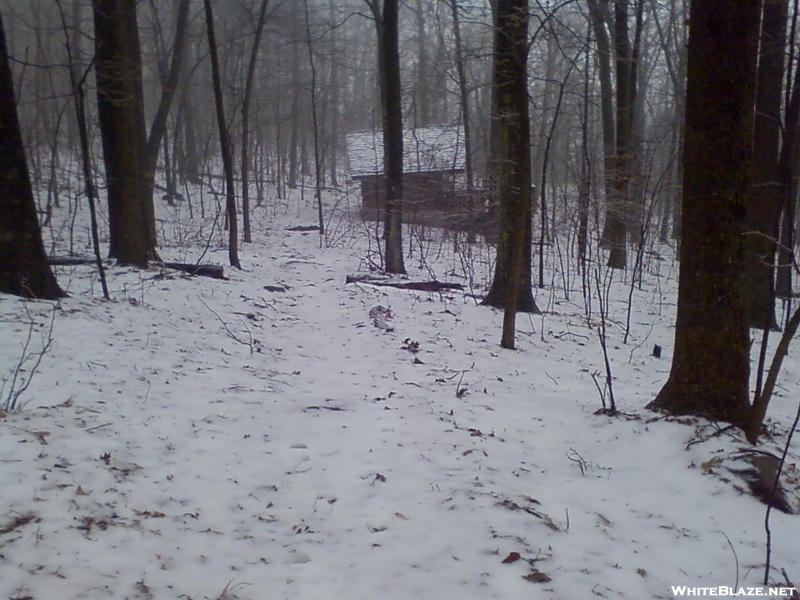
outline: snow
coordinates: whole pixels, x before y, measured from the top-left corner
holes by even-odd
[[[51,347],[21,400],[27,404],[0,421],[0,598],[67,599],[133,598],[354,600],[359,599],[673,598],[670,586],[760,585],[765,563],[764,508],[726,467],[735,452],[748,447],[740,435],[698,419],[666,419],[644,409],[666,379],[671,358],[677,266],[672,259],[647,259],[644,284],[634,290],[630,340],[623,344],[630,282],[618,273],[610,285],[609,346],[617,403],[626,416],[595,414],[602,404],[591,374],[605,372],[597,332],[597,299],[588,319],[575,266],[548,256],[549,287],[537,292],[544,316],[518,316],[518,351],[500,349],[501,312],[478,306],[469,293],[431,294],[345,282],[345,277],[363,268],[377,244],[373,233],[343,212],[334,215],[335,247],[319,248],[319,235],[285,228],[313,222],[314,209],[295,196],[281,210],[255,213],[254,242],[241,249],[242,271],[226,269],[227,281],[188,277],[178,272],[111,267],[108,273],[113,302],[103,301],[93,267],[58,268],[58,279],[71,295],[56,306]],[[413,278],[459,281],[478,294],[489,280],[491,254],[480,245],[461,255],[437,233],[417,234],[407,264]],[[31,352],[46,338],[54,304],[0,295],[0,366],[4,378],[14,372],[32,321]],[[793,354],[788,357],[763,449],[779,454],[795,411],[800,385],[800,365]],[[782,571],[800,580],[799,518],[772,511],[772,582],[784,584]],[[185,208],[159,207],[180,221],[181,239],[197,239],[197,246],[163,244],[165,258],[192,259],[202,253],[211,223],[188,220]],[[798,453],[793,448],[787,461],[787,485],[796,503]],[[226,250],[217,231],[205,260],[225,264]],[[369,311],[380,304],[385,327],[375,327]],[[663,359],[651,356],[652,344],[664,346]],[[285,285],[286,292],[265,291],[265,285]]]
[[[403,173],[440,172],[457,172],[465,170],[466,154],[463,128],[456,126],[437,126],[431,127],[405,129],[403,137]],[[349,173],[352,178],[362,178],[384,174],[383,131],[361,131],[347,134],[346,139]]]

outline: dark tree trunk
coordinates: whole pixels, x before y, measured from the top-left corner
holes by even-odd
[[[628,23],[627,0],[615,0],[615,20],[616,78],[616,147],[612,197],[606,199],[606,218],[603,234],[603,241],[609,249],[608,267],[624,270],[627,262],[627,228],[629,204],[629,192],[631,172],[632,132],[632,101],[634,94],[634,83],[633,56],[628,31]]]
[[[232,267],[241,268],[238,256],[238,235],[237,214],[233,168],[232,149],[225,116],[218,56],[214,30],[214,23],[211,0],[204,0],[205,13],[212,71],[214,95],[222,158],[226,184],[226,210],[229,226],[229,262]]]
[[[531,269],[532,219],[530,129],[527,95],[527,44],[528,0],[498,0],[495,4],[495,24],[492,99],[492,122],[496,141],[492,150],[492,181],[498,202],[500,217],[500,227],[494,276],[491,287],[482,304],[507,310],[514,313],[519,312],[540,313],[532,294]],[[504,345],[514,342],[504,336]]]
[[[592,27],[596,41],[597,49],[598,72],[600,81],[601,107],[604,159],[604,188],[606,203],[614,196],[614,179],[616,143],[616,133],[614,121],[614,101],[611,62],[612,52],[606,22],[609,0],[587,0]],[[604,232],[603,239],[607,238]]]
[[[465,61],[463,53],[458,5],[456,0],[451,0],[455,54],[459,91],[460,114],[464,132],[465,172],[467,191],[467,204],[466,208],[467,218],[470,223],[474,223],[475,204],[473,195],[474,185],[472,140],[471,125],[469,110],[469,95]],[[476,237],[474,227],[471,226],[468,232],[468,242],[473,243]]]
[[[530,227],[531,217],[531,189],[532,181],[527,76],[528,38],[528,0],[498,0],[496,7],[497,12],[494,40],[494,85],[497,96],[497,124],[499,137],[498,190],[502,216],[506,221],[502,234],[508,238],[510,247],[510,260],[501,345],[512,350],[515,346],[515,325],[519,293],[523,284],[524,252],[526,222]]]
[[[162,85],[162,94],[147,139],[145,173],[146,180],[143,184],[144,204],[148,212],[148,230],[155,233],[156,227],[153,196],[156,171],[159,153],[167,128],[167,122],[173,99],[178,86],[186,39],[190,0],[176,0],[176,30],[170,66]],[[165,163],[169,161],[167,156]]]
[[[782,141],[778,168],[781,191],[782,215],[775,286],[776,297],[789,298],[792,294],[792,282],[794,270],[794,245],[795,211],[797,199],[798,177],[798,166],[797,162],[800,118],[800,72],[795,58],[793,81],[786,86],[792,91],[785,93],[788,99],[786,103]],[[792,19],[792,38],[796,30],[798,5],[795,1]]]
[[[250,169],[249,158],[249,124],[250,108],[257,56],[266,19],[266,13],[268,5],[268,0],[261,0],[261,4],[249,60],[241,111],[242,115],[242,155],[241,159],[242,169],[242,203],[243,225],[243,241],[251,244],[250,208],[249,195],[249,173]]]
[[[14,88],[2,18],[0,14],[0,292],[31,298],[56,299],[65,295],[58,285],[45,255],[19,122],[14,92]]]
[[[406,272],[403,259],[402,238],[403,155],[403,136],[400,67],[399,57],[398,0],[384,0],[382,8],[378,5],[378,0],[366,0],[375,18],[378,43],[378,65],[380,96],[381,100],[384,150],[384,166],[386,177],[386,210],[384,228],[385,252],[385,268],[387,272],[402,274]]]
[[[760,45],[754,131],[752,178],[748,199],[747,235],[746,239],[748,318],[750,326],[761,329],[773,328],[777,326],[774,309],[774,263],[776,247],[774,240],[778,237],[777,227],[783,198],[778,169],[781,128],[781,114],[788,5],[787,0],[764,0]]]
[[[751,0],[703,0],[691,4],[687,75],[686,128],[683,158],[684,168],[680,272],[675,345],[671,371],[667,382],[650,406],[676,414],[692,414],[745,427],[749,410],[749,334],[745,285],[745,232],[752,142],[759,22],[759,2]]]
[[[108,197],[110,236],[110,255],[120,263],[146,268],[149,259],[155,256],[155,232],[149,231],[147,210],[143,201],[145,194],[146,145],[140,52],[136,11],[136,0],[93,0],[95,27],[95,68],[97,83],[98,114],[102,139]]]
[[[586,261],[587,257],[589,209],[589,203],[592,186],[592,180],[591,169],[592,165],[589,135],[590,101],[590,87],[591,29],[587,29],[587,35],[585,54],[581,125],[581,148],[582,152],[579,188],[578,221],[578,236],[577,234],[579,268],[585,278],[587,271]]]

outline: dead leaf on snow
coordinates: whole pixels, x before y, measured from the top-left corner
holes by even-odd
[[[5,525],[0,528],[0,535],[8,534],[35,520],[36,516],[32,513],[27,513],[27,514],[16,516],[12,521]]]
[[[158,511],[153,511],[147,510],[141,511],[134,508],[134,513],[139,516],[150,518],[162,518],[166,516],[165,513]]]
[[[48,431],[32,431],[31,433],[37,438],[40,444],[44,445],[48,445],[46,438],[52,434]]]
[[[508,555],[502,562],[502,564],[512,564],[518,561],[522,558],[519,552],[512,552],[508,554]]]
[[[536,569],[534,569],[529,573],[523,576],[523,578],[530,582],[539,583],[543,583],[551,581],[551,578],[547,574]]]
[[[714,467],[718,466],[724,461],[719,457],[714,457],[706,461],[701,463],[701,468],[704,474],[708,474],[713,473]]]

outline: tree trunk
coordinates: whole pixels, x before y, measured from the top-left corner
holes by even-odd
[[[498,191],[503,225],[502,236],[507,238],[509,249],[509,264],[501,345],[510,349],[515,348],[515,325],[520,289],[523,285],[524,253],[526,223],[531,224],[531,189],[532,181],[527,79],[528,35],[528,0],[499,0],[496,5],[496,17],[494,39],[494,70],[493,81],[496,97],[496,114],[499,143],[499,154],[497,163]],[[527,267],[530,278],[530,263]]]
[[[218,54],[214,31],[214,24],[211,0],[204,0],[205,12],[213,81],[213,85],[217,120],[226,186],[226,210],[229,226],[229,262],[232,267],[241,268],[238,256],[238,235],[237,214],[233,168],[232,149],[225,117]]]
[[[492,122],[495,129],[496,143],[492,160],[492,177],[499,202],[500,227],[494,276],[490,290],[484,299],[483,304],[516,312],[540,313],[532,296],[531,269],[532,216],[530,146],[530,124],[527,96],[527,44],[521,41],[527,37],[528,9],[527,0],[500,0],[496,2],[492,99]],[[504,336],[505,344],[513,342]]]
[[[624,270],[627,262],[627,225],[628,221],[632,131],[632,100],[634,96],[634,81],[633,58],[628,29],[627,0],[615,0],[615,20],[616,78],[616,141],[615,164],[612,197],[606,199],[606,219],[603,234],[603,241],[609,249],[608,267]]]
[[[783,198],[778,169],[781,128],[781,114],[788,5],[788,0],[764,0],[759,56],[753,148],[752,179],[748,197],[747,235],[746,240],[748,319],[750,326],[762,329],[777,327],[774,308],[774,264],[778,221]]]
[[[614,196],[614,183],[616,140],[616,133],[614,121],[614,102],[611,63],[612,52],[606,22],[609,0],[587,0],[591,22],[597,46],[597,56],[600,84],[604,161],[604,188],[606,203]],[[603,239],[607,237],[604,232]]]
[[[250,169],[249,158],[249,125],[250,107],[256,63],[259,47],[266,19],[266,13],[268,5],[268,0],[262,0],[257,23],[254,34],[254,39],[249,60],[241,111],[242,115],[242,149],[241,153],[242,177],[242,203],[243,225],[243,241],[251,244],[250,208],[249,197],[249,173]]]
[[[146,268],[149,259],[155,255],[154,232],[149,231],[148,212],[144,203],[146,145],[140,52],[135,0],[93,0],[95,28],[95,68],[97,84],[98,114],[103,145],[109,212],[110,240],[110,256],[116,257],[119,263]]]
[[[686,130],[683,157],[684,169],[680,275],[674,355],[669,379],[650,406],[676,414],[692,414],[745,427],[749,410],[749,330],[747,320],[747,299],[744,286],[745,256],[746,199],[750,172],[759,23],[759,2],[751,0],[705,0],[691,4],[687,75]]]
[[[148,229],[153,235],[152,244],[156,245],[155,233],[156,227],[153,195],[155,187],[155,176],[160,148],[167,129],[167,122],[175,92],[178,87],[187,31],[190,0],[176,0],[176,10],[177,14],[175,38],[169,70],[163,82],[161,97],[150,130],[146,145],[145,181],[143,185],[143,203],[147,210]]]
[[[386,210],[383,235],[385,243],[385,268],[387,272],[401,274],[406,272],[403,259],[402,238],[403,153],[403,138],[402,107],[399,53],[398,0],[384,0],[381,8],[378,4],[378,0],[365,0],[375,19],[378,42],[378,62],[379,88],[381,101],[384,151],[384,166],[386,178]]]
[[[427,127],[433,123],[432,118],[431,99],[432,101],[431,87],[432,79],[430,69],[430,59],[427,46],[423,0],[415,0],[414,11],[416,30],[417,58],[417,82],[415,88],[416,107],[415,116],[418,115],[418,119],[414,119],[416,126]]]
[[[13,81],[2,18],[0,14],[0,174],[0,267],[0,292],[31,298],[56,299],[65,295],[58,285],[46,257],[31,184],[15,99]]]

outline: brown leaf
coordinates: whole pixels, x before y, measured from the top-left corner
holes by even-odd
[[[508,554],[508,555],[502,562],[502,564],[510,564],[514,563],[518,561],[522,558],[519,552],[512,552]]]
[[[52,434],[48,431],[32,431],[31,433],[36,436],[40,444],[44,445],[48,445],[46,437]]]
[[[80,496],[85,496],[89,494],[83,490],[82,486],[79,485],[75,493]]]
[[[530,582],[539,583],[543,583],[551,581],[551,578],[546,574],[538,570],[534,569],[529,573],[523,576],[523,578]]]
[[[163,512],[146,510],[142,511],[135,509],[133,510],[136,515],[148,518],[162,518],[166,516]]]
[[[0,535],[7,534],[12,532],[37,519],[33,513],[26,513],[28,514],[18,516],[13,519],[7,524],[1,527],[0,528]]]

